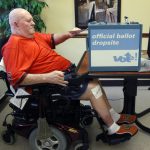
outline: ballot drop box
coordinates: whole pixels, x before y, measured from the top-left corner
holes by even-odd
[[[109,24],[93,23],[89,23],[88,26],[87,47],[89,55],[89,70],[92,71],[139,71],[140,67],[141,50],[142,30],[142,25],[140,24]]]

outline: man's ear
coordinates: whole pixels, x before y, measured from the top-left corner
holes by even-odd
[[[15,27],[18,27],[18,23],[16,22],[13,23]]]

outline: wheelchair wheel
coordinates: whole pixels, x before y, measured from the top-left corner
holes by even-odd
[[[15,140],[15,135],[7,130],[5,131],[3,131],[1,135],[4,142],[10,145],[13,145],[15,143],[16,139]]]
[[[80,117],[80,122],[81,126],[85,127],[91,125],[93,122],[93,115],[91,110],[91,106],[87,105],[80,104],[80,110],[81,108]]]
[[[93,116],[89,115],[85,116],[81,119],[81,121],[82,125],[87,126],[91,125],[93,122]]]
[[[62,132],[56,128],[51,126],[52,127],[50,127],[53,134],[52,136],[47,138],[48,139],[43,139],[39,141],[37,141],[36,137],[37,133],[37,129],[34,129],[31,133],[29,137],[29,141],[30,145],[32,148],[32,150],[66,150],[68,145],[67,139],[63,132]]]
[[[69,150],[89,150],[88,146],[83,143],[82,140],[76,140],[78,141],[74,141],[71,145]]]

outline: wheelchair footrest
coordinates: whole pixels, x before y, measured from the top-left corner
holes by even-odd
[[[117,135],[115,134],[109,135],[105,133],[100,133],[102,134],[98,134],[96,137],[96,141],[102,140],[104,143],[108,143],[109,145],[113,145],[118,144],[122,142],[124,142],[130,139],[132,137],[128,135]]]

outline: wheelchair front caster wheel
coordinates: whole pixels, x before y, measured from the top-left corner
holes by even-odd
[[[14,144],[16,140],[15,137],[14,133],[10,133],[7,129],[6,131],[3,131],[1,135],[4,142],[10,145]]]
[[[92,124],[93,122],[93,115],[91,110],[91,106],[87,105],[85,105],[81,104],[80,107],[81,110],[80,115],[80,121],[82,126],[88,126]]]
[[[89,150],[89,145],[87,144],[85,144],[81,141],[83,140],[76,140],[78,141],[74,141],[71,145],[70,149],[68,150]]]
[[[89,116],[91,115],[88,116],[84,118],[83,117],[84,123],[84,125],[87,126],[91,125],[93,122],[93,116]]]
[[[62,132],[56,128],[52,126],[50,126],[51,132],[52,130],[52,135],[46,138],[38,140],[36,136],[37,136],[37,129],[34,129],[31,133],[29,137],[29,142],[32,149],[33,150],[66,150],[68,146],[68,142],[66,137],[63,132]]]

